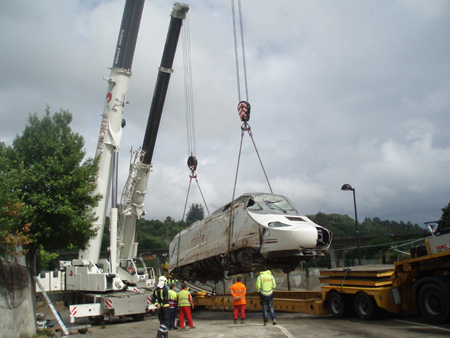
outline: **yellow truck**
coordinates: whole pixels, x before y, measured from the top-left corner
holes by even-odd
[[[274,291],[274,308],[279,311],[298,312],[319,315],[331,314],[335,317],[341,318],[353,312],[363,319],[372,319],[380,308],[390,313],[410,316],[422,314],[427,320],[437,323],[441,323],[449,319],[450,309],[450,232],[439,236],[424,239],[425,244],[411,249],[411,258],[396,262],[392,265],[363,266],[357,267],[322,270],[320,280],[322,284],[321,291]],[[230,295],[207,296],[203,294],[195,296],[194,301],[196,305],[215,307],[233,307],[233,301]],[[261,310],[258,294],[247,294],[247,308]]]
[[[401,261],[395,262],[393,266],[359,267],[348,269],[337,269],[321,271],[321,283],[329,284],[322,287],[322,299],[332,315],[339,318],[344,316],[354,309],[361,319],[369,319],[373,317],[379,308],[383,309],[391,313],[409,316],[421,314],[429,321],[437,323],[445,322],[449,318],[450,310],[450,233],[425,239],[425,244],[411,249],[411,258]]]

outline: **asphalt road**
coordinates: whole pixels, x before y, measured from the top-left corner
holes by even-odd
[[[435,337],[450,337],[450,322],[442,325],[429,324],[422,318],[385,317],[369,321],[363,321],[358,318],[336,319],[330,316],[322,317],[291,313],[277,313],[277,325],[263,326],[261,312],[247,312],[246,324],[233,324],[232,312],[214,312],[206,311],[195,311],[192,317],[196,328],[188,331],[169,330],[169,337],[215,338],[230,337],[285,337],[289,338],[296,337],[312,337],[316,338],[329,337],[381,337],[385,338],[392,337],[398,338]],[[156,337],[159,322],[156,316],[147,316],[143,321],[137,322],[124,318],[107,323],[105,328],[89,322],[90,326],[85,334],[78,333],[69,327],[72,337],[100,338],[127,337],[127,338]],[[69,326],[68,311],[61,308],[60,312],[65,323]],[[45,319],[51,319],[51,323],[56,323],[51,314]],[[86,321],[77,321],[77,324],[86,325]]]

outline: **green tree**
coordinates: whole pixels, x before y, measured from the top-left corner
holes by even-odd
[[[439,229],[441,230],[446,228],[450,228],[450,202],[447,206],[441,209],[443,213],[442,214],[440,220],[438,221]]]
[[[202,205],[200,204],[192,204],[191,207],[190,207],[186,217],[186,221],[187,225],[189,225],[199,220],[202,220],[204,217],[204,210]]]
[[[379,237],[383,237],[387,234],[392,234],[396,235],[405,234],[416,234],[420,235],[424,233],[424,229],[417,224],[413,225],[410,221],[405,224],[403,221],[399,222],[385,220],[384,222],[377,217],[373,218],[366,218],[362,223],[358,223],[360,237],[370,237],[374,236]],[[333,232],[333,238],[338,239],[354,237],[356,236],[356,227],[355,220],[346,215],[334,214],[326,214],[319,212],[315,215],[307,215],[314,222],[324,227]]]
[[[33,209],[33,213],[27,217],[33,241],[30,245],[32,250],[29,258],[33,260],[37,250],[41,247],[48,252],[54,252],[60,249],[76,250],[85,249],[89,241],[97,232],[91,227],[95,217],[92,207],[97,206],[101,195],[93,196],[97,166],[91,157],[81,163],[85,155],[83,136],[72,131],[69,125],[73,119],[69,111],[60,110],[51,116],[48,106],[45,115],[41,120],[36,114],[30,116],[22,136],[18,135],[13,142],[14,153],[9,157],[19,166],[23,165],[24,173],[19,186],[21,198],[25,204]]]
[[[42,271],[48,269],[49,267],[50,262],[55,263],[55,259],[58,257],[58,253],[51,253],[44,250],[42,246],[39,247],[38,253],[36,257],[36,271]]]
[[[29,228],[30,224],[26,223],[25,217],[33,210],[24,204],[20,198],[20,190],[18,188],[23,172],[23,166],[17,166],[10,160],[10,156],[13,151],[12,147],[7,147],[4,143],[0,143],[0,255],[4,256],[8,255],[12,256],[25,254],[28,251],[23,247],[32,242],[29,232]]]
[[[380,258],[382,254],[384,254],[388,251],[390,246],[391,246],[393,241],[391,237],[378,237],[380,238],[375,238],[369,241],[369,242],[366,247],[361,249],[361,253],[363,258],[366,259],[373,259]]]
[[[355,225],[355,221],[347,215],[333,214],[327,214],[319,212],[315,215],[308,215],[308,217],[314,222],[320,225],[333,232],[333,238],[337,239],[342,238],[346,238],[354,236],[356,230]]]

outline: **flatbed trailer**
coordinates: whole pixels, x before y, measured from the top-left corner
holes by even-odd
[[[321,284],[329,284],[321,286],[322,294],[322,299],[332,315],[337,318],[341,318],[346,316],[355,311],[361,319],[371,319],[376,313],[377,309],[381,308],[389,312],[397,314],[401,312],[401,307],[398,303],[398,297],[396,298],[392,287],[393,283],[392,281],[395,271],[395,265],[375,265],[371,266],[359,266],[355,267],[326,270],[322,270],[320,280]]]
[[[322,294],[320,291],[275,291],[274,293],[273,306],[275,310],[288,312],[303,313],[307,313],[313,315],[326,315],[330,312],[323,306],[323,302],[321,298]],[[194,297],[194,306],[205,306],[209,308],[233,308],[233,298],[230,294],[226,294],[207,296],[206,293],[197,293]],[[246,294],[246,308],[253,310],[262,310],[259,294],[255,292]]]
[[[450,316],[450,232],[439,236],[424,239],[425,244],[411,249],[411,258],[397,262],[391,267],[387,266],[365,267],[352,267],[351,270],[343,269],[326,270],[321,272],[321,282],[330,284],[322,287],[324,303],[328,302],[328,306],[332,315],[339,318],[344,316],[350,312],[354,311],[363,319],[370,319],[376,315],[378,309],[383,309],[394,314],[401,314],[405,316],[415,316],[422,314],[429,322],[440,323],[447,321]]]
[[[337,318],[342,318],[354,312],[362,319],[372,319],[381,308],[389,313],[410,316],[422,314],[427,320],[437,323],[445,322],[450,316],[450,232],[439,236],[427,238],[424,245],[416,247],[411,250],[412,258],[397,262],[392,265],[378,265],[322,270],[320,280],[322,284],[321,291],[274,291],[274,309],[281,311],[306,313],[314,315],[322,315],[331,314]],[[231,295],[223,295],[211,296],[199,295],[194,298],[194,304],[215,307],[233,307],[233,300]],[[247,294],[247,309],[261,310],[258,293]]]

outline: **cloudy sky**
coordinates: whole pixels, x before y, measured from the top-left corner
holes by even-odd
[[[421,224],[439,219],[443,209],[450,201],[450,38],[450,2],[446,0],[332,1],[242,0],[242,4],[249,98],[252,108],[250,125],[273,191],[291,198],[302,213],[314,215],[318,212],[354,215],[352,193],[339,190],[345,182],[355,187],[359,220],[370,217]],[[52,112],[67,108],[73,115],[72,129],[85,137],[87,156],[94,157],[107,83],[102,78],[109,75],[119,31],[125,0],[31,1],[16,0],[0,2],[0,117],[0,141],[10,145],[17,134],[21,134],[30,113],[44,114],[48,103]],[[232,196],[239,148],[241,125],[236,108],[238,101],[231,6],[230,0],[192,0],[185,28],[189,26],[195,120],[196,156],[200,162],[197,171],[199,183],[211,212],[230,201]],[[146,203],[147,218],[164,220],[166,216],[181,220],[189,181],[182,43],[180,41],[153,160],[154,168],[148,184]],[[127,123],[122,136],[120,160],[120,188],[128,175],[129,149],[141,145],[170,18],[173,0],[148,0],[145,4],[135,54],[125,113]],[[246,133],[235,196],[247,192],[269,190],[250,138]],[[202,203],[197,186],[193,184],[188,204]]]

